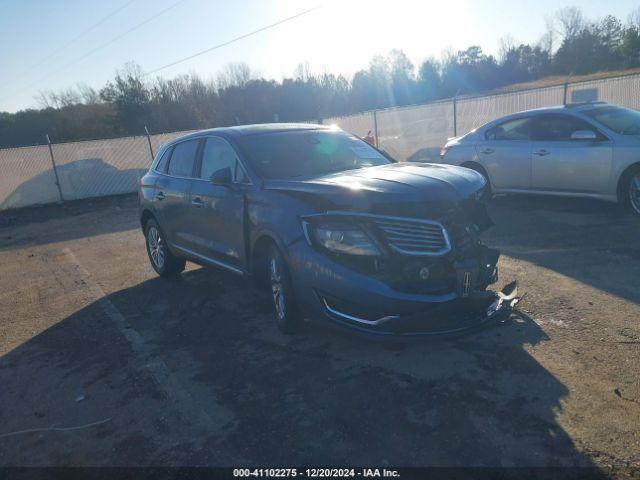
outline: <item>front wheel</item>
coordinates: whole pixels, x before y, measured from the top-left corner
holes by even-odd
[[[301,322],[292,286],[292,281],[285,261],[277,247],[272,246],[267,257],[268,261],[267,265],[273,306],[273,312],[276,323],[279,329],[284,333],[294,333],[299,327]]]
[[[623,191],[626,201],[626,205],[633,214],[640,217],[640,168],[636,168],[629,173],[625,183],[623,186],[624,190]]]
[[[152,266],[159,275],[165,277],[170,277],[179,275],[185,268],[186,261],[177,257],[171,253],[168,247],[163,233],[158,224],[154,219],[149,219],[145,226],[145,232],[147,252]]]

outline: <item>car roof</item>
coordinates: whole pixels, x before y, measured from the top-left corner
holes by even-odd
[[[554,113],[572,111],[580,111],[595,108],[613,106],[605,102],[597,101],[589,102],[569,103],[564,105],[559,105],[525,110],[501,117],[503,118],[525,114],[538,113]]]
[[[216,128],[200,130],[174,139],[170,143],[208,134],[214,134],[223,137],[239,137],[259,134],[311,130],[335,130],[335,128],[318,124],[298,123],[268,123],[264,124],[256,124]]]
[[[490,121],[477,128],[484,130],[504,121],[534,114],[557,113],[563,113],[578,112],[595,108],[611,107],[615,105],[604,102],[596,101],[598,102],[590,102],[572,103],[564,105],[559,105],[526,110],[521,111],[511,114],[505,115]]]

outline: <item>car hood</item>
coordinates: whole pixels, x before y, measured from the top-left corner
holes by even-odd
[[[281,191],[306,199],[322,209],[338,208],[348,210],[412,216],[417,215],[422,216],[430,211],[437,215],[442,208],[449,208],[454,204],[466,199],[484,186],[485,181],[479,173],[469,169],[448,165],[421,163],[395,163],[381,166],[345,171],[312,178],[288,180],[267,180],[264,184],[264,189]],[[414,213],[416,205],[421,205]]]

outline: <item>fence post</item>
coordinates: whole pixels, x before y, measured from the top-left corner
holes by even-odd
[[[375,109],[373,110],[374,124],[374,133],[375,147],[379,149],[378,134],[378,129],[377,114],[377,110]]]
[[[47,142],[51,160],[54,174],[55,176],[55,183],[57,187],[59,195],[60,203],[64,202],[64,200],[59,180],[59,178],[53,152],[52,146],[49,135],[47,133],[45,136]]]
[[[567,99],[568,87],[569,81],[572,75],[571,73],[570,73],[565,80],[563,87],[563,105],[566,105],[567,103]]]
[[[150,134],[148,129],[146,125],[144,128],[146,135],[148,143],[151,156],[151,162],[153,162],[154,158],[154,154],[151,141]]]
[[[453,136],[457,138],[457,97],[458,93],[457,91],[453,98]]]

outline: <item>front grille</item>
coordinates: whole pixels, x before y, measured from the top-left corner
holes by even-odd
[[[385,237],[390,247],[397,252],[408,255],[417,255],[434,256],[443,255],[449,252],[451,248],[450,242],[446,231],[440,223],[433,221],[424,220],[394,219],[378,218],[373,221]]]

